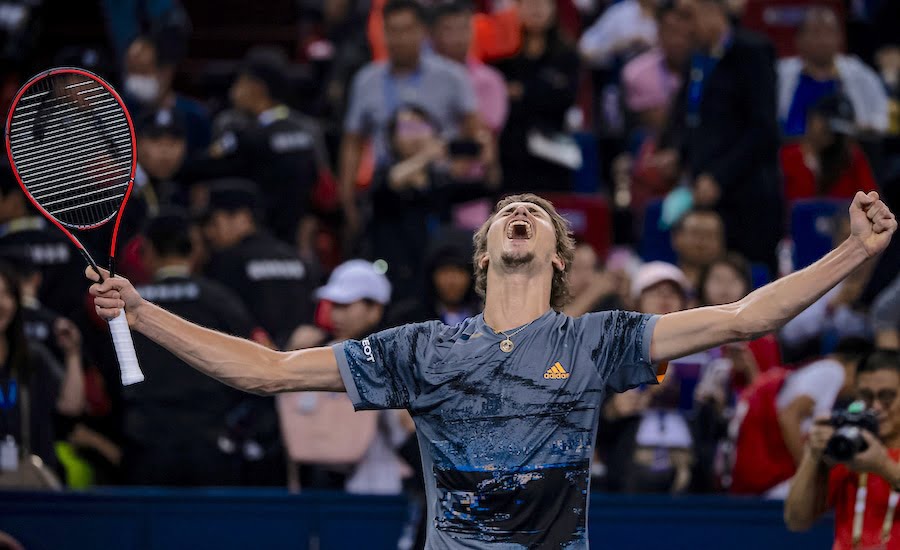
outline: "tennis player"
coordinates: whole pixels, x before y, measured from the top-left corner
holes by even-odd
[[[428,549],[588,548],[587,519],[590,460],[600,404],[606,390],[621,391],[658,380],[655,364],[737,340],[748,340],[779,328],[869,259],[884,251],[898,225],[894,216],[874,192],[857,194],[850,207],[851,237],[817,263],[762,288],[735,303],[656,316],[617,311],[592,313],[574,319],[556,311],[567,298],[567,274],[574,248],[565,221],[547,201],[533,195],[517,195],[503,200],[474,237],[477,284],[487,300],[483,313],[452,327],[436,321],[400,326],[354,341],[302,351],[279,352],[194,325],[142,299],[127,280],[117,277],[91,287],[99,315],[110,320],[124,307],[130,325],[201,371],[239,389],[260,394],[308,390],[347,391],[356,409],[408,408],[415,420],[426,474]]]

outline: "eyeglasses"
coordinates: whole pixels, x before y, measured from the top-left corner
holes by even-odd
[[[871,390],[858,390],[858,396],[865,404],[867,408],[871,408],[876,399],[881,404],[882,408],[887,409],[891,407],[897,398],[898,392],[897,390],[887,389],[883,389],[874,394]]]

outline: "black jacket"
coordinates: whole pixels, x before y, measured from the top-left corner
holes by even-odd
[[[699,121],[695,126],[688,123],[688,91],[690,87],[690,74],[685,74],[684,83],[674,103],[668,126],[661,139],[662,148],[674,148],[680,151],[686,168],[693,177],[709,172],[722,188],[722,203],[729,205],[750,198],[771,198],[779,196],[778,161],[779,135],[777,119],[775,51],[768,39],[741,29],[735,29],[730,43],[715,68],[706,79],[699,109]]]

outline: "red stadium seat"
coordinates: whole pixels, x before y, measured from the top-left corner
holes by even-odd
[[[590,244],[601,258],[605,258],[611,246],[611,220],[608,202],[603,196],[597,195],[552,193],[541,195],[552,202],[556,208],[569,222],[575,237]]]

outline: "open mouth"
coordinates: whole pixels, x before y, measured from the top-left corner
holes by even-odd
[[[514,220],[508,224],[506,232],[506,238],[514,240],[526,240],[532,238],[533,234],[533,227],[527,220]]]

